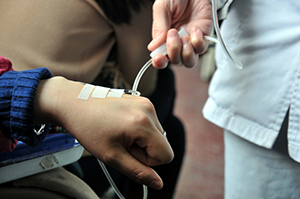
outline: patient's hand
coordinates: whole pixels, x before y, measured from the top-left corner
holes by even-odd
[[[90,98],[86,101],[77,98],[83,86],[60,77],[55,77],[48,80],[42,81],[37,91],[37,95],[35,99],[35,114],[41,117],[35,118],[36,122],[43,123],[45,122],[59,125],[63,127],[72,135],[91,153],[97,158],[107,164],[117,169],[135,181],[146,185],[156,189],[162,188],[163,184],[161,179],[158,175],[150,166],[152,166],[169,163],[173,158],[174,154],[166,138],[162,135],[164,131],[157,118],[154,107],[148,99],[141,97],[126,95],[120,98],[112,98],[108,97],[104,99],[94,98]]]

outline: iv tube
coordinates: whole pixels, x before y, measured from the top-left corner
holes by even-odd
[[[107,169],[104,163],[98,159],[97,160],[101,167],[105,175],[114,191],[117,196],[121,199],[125,199],[125,198],[119,190],[114,182]],[[147,186],[143,185],[143,199],[147,199],[148,195],[148,190]]]
[[[136,94],[137,92],[137,88],[141,78],[144,73],[152,63],[152,59],[149,59],[140,70],[135,79],[132,89],[132,95],[138,95]]]
[[[236,69],[240,69],[239,70],[243,68],[243,64],[239,61],[232,51],[226,46],[222,38],[219,27],[218,22],[217,11],[216,4],[216,0],[213,0],[211,1],[212,5],[212,10],[214,26],[217,35],[218,41],[219,42],[213,41],[214,42],[219,43],[223,49],[226,55],[229,57]],[[209,37],[205,36],[206,39]],[[209,38],[208,40],[210,40]]]
[[[99,164],[100,164],[101,167],[111,186],[116,194],[120,199],[125,199],[124,197],[119,190],[112,179],[110,175],[103,162],[102,162],[98,159],[97,159]]]
[[[117,196],[121,199],[125,199],[125,198],[119,190],[114,182],[107,169],[104,163],[98,159],[97,160],[101,167],[105,175],[114,191]],[[152,63],[152,59],[150,59],[141,69],[136,77],[132,90],[132,95],[134,95],[139,96],[140,94],[137,90],[138,85],[141,78],[143,74],[151,64]],[[143,199],[147,199],[148,195],[148,190],[147,186],[143,185]]]
[[[216,31],[217,37],[218,39],[208,36],[204,36],[205,39],[213,42],[216,43],[220,44],[226,54],[230,59],[234,65],[236,69],[242,69],[243,67],[242,63],[238,60],[234,54],[225,44],[222,38],[219,27],[217,19],[217,17],[216,0],[212,0],[212,10],[214,26]],[[132,89],[132,95],[136,95],[139,96],[140,94],[137,90],[138,85],[142,76],[152,63],[152,58],[150,58],[144,65],[140,70],[135,79]],[[114,191],[120,199],[125,199],[113,181],[103,162],[102,163],[99,159],[98,161],[102,169],[108,180]],[[158,51],[156,52],[153,51],[150,55],[151,57],[155,56],[155,53],[166,54],[166,44],[164,44],[154,51]],[[143,185],[143,189],[144,193],[143,199],[147,199],[148,193],[148,191],[147,186]],[[179,32],[181,38],[184,35],[188,35],[184,29],[182,28]]]

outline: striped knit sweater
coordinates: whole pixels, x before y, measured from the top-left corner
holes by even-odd
[[[0,118],[2,129],[6,136],[22,141],[31,146],[37,146],[45,137],[49,129],[49,125],[46,125],[45,131],[42,134],[38,135],[34,132],[33,113],[34,99],[36,90],[40,80],[43,79],[51,78],[52,76],[49,70],[45,68],[39,68],[35,69],[18,72],[19,71],[10,71],[3,73],[0,77]]]

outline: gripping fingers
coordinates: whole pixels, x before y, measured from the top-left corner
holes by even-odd
[[[177,31],[178,30],[172,29],[168,31],[168,35],[166,43],[167,43],[168,55],[170,62],[173,64],[180,65],[178,64],[182,63],[181,56],[181,50],[182,46],[180,38]]]
[[[205,40],[202,32],[199,28],[193,27],[191,30],[191,35],[190,33],[191,39],[191,43],[193,47],[196,54],[200,54],[204,53],[207,49],[209,42],[210,41]]]
[[[194,51],[194,49],[190,41],[190,38],[188,36],[184,36],[181,38],[182,44],[183,42],[182,53],[182,61],[184,65],[188,68],[194,67],[197,63],[198,60],[197,59],[198,56],[197,55]]]
[[[161,54],[159,54],[155,56],[152,59],[152,64],[155,68],[162,69],[166,67],[167,67],[169,61],[167,57]]]
[[[113,157],[107,158],[104,162],[120,171],[136,182],[142,184],[146,185],[157,190],[162,188],[163,187],[163,183],[161,179],[155,171],[149,167],[145,165],[140,162],[135,158],[127,151],[123,148],[122,149],[122,150],[115,154],[117,155],[114,155],[118,157]]]
[[[170,29],[168,32],[166,43],[167,49],[167,54],[171,64],[180,65],[182,64],[189,68],[190,68],[196,65],[198,60],[198,52],[201,52],[205,50],[207,46],[205,41],[203,40],[203,36],[201,31],[197,28],[193,28],[191,33],[191,37],[190,37],[186,35],[186,31],[181,29],[179,32],[175,29]],[[164,57],[156,55],[153,59],[153,66],[157,68],[163,68],[167,62],[166,57],[164,60]],[[179,34],[180,31],[180,36]],[[180,38],[181,35],[181,40]]]

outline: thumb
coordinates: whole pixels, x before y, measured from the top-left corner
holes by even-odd
[[[160,45],[166,41],[167,33],[171,26],[171,16],[170,9],[167,8],[168,5],[169,4],[162,0],[160,1],[155,1],[153,5],[153,15],[152,34],[152,40],[149,44],[148,46],[148,50],[152,51],[159,47]]]

